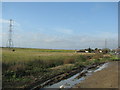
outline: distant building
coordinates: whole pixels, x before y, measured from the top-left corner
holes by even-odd
[[[115,52],[116,52],[116,54],[120,55],[120,47],[118,48],[117,48]]]
[[[104,52],[100,49],[97,49],[93,51],[96,53],[100,53]]]
[[[85,53],[85,50],[76,50],[75,53]]]
[[[98,51],[101,53],[102,53],[102,50]]]
[[[88,53],[90,51],[85,51],[85,53]]]

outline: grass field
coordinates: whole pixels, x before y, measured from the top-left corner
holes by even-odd
[[[74,68],[78,67],[82,65],[86,65],[91,64],[97,62],[102,62],[107,61],[112,59],[109,58],[114,58],[114,57],[108,54],[104,55],[99,53],[95,54],[96,53],[75,53],[75,50],[62,50],[44,49],[39,49],[21,48],[15,48],[15,50],[14,52],[7,48],[3,48],[2,51],[2,67],[3,75],[2,73],[3,81],[3,88],[15,88],[20,87],[22,88],[28,85],[29,84],[30,86],[30,84],[39,80],[41,80],[41,81],[45,79],[50,78],[62,72],[64,72],[63,73],[71,70]]]

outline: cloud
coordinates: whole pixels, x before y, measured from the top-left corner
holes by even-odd
[[[77,49],[88,48],[90,46],[92,48],[104,48],[105,46],[105,39],[107,39],[107,47],[110,48],[116,48],[117,46],[117,39],[116,35],[117,35],[116,33],[106,32],[101,32],[101,34],[92,34],[94,35],[89,34],[85,33],[87,34],[72,34],[73,30],[67,29],[54,29],[53,31],[57,30],[55,31],[57,32],[56,34],[53,34],[40,31],[26,32],[24,31],[26,30],[20,30],[20,32],[16,32],[13,34],[13,38],[14,46],[17,47],[29,47],[34,48],[32,47],[39,48],[51,48],[68,49]],[[8,37],[8,32],[4,32],[2,33],[3,35],[3,46],[6,46],[6,44]],[[57,33],[62,33],[59,35],[57,34]],[[64,34],[63,36],[60,35]]]
[[[25,33],[23,34],[17,34],[13,36],[16,38],[13,38],[14,46],[23,47],[29,47],[44,48],[54,48],[69,49],[75,49],[88,48],[90,46],[92,48],[96,48],[94,47],[100,48],[104,48],[105,44],[104,45],[105,41],[104,38],[96,38],[89,36],[83,36],[85,37],[79,36],[62,38],[54,36],[44,35],[36,33],[31,34],[29,33]],[[112,43],[109,39],[107,42],[107,47],[111,48],[115,48],[117,44],[115,43],[118,42],[113,40],[115,39],[113,39]],[[3,41],[4,39],[4,45],[6,44],[7,38],[6,40],[7,35],[5,35]],[[114,45],[113,46],[113,41],[114,41]]]
[[[0,18],[0,23],[7,23],[8,25],[9,21],[10,20],[1,19]]]
[[[73,30],[69,29],[56,29],[57,32],[65,34],[73,34]]]
[[[3,24],[9,24],[10,22],[10,20],[5,19],[1,19],[0,17],[0,23]],[[14,26],[19,26],[21,25],[17,22],[13,20],[12,23]]]

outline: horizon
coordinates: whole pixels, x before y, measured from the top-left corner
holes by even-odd
[[[88,48],[93,49],[91,50],[97,49],[95,48],[103,50],[101,49],[107,49],[114,50],[119,48],[110,49],[110,48],[96,48],[98,47],[94,48],[90,48],[91,47],[85,48],[73,49],[69,49],[63,48],[59,49],[61,48],[35,48],[23,47],[9,47],[11,48],[7,47],[0,47],[1,48],[2,48],[15,49],[15,48],[22,49],[41,49],[45,50],[43,49],[50,50],[81,50],[90,49]]]
[[[32,2],[3,2],[2,5],[2,13],[3,17],[0,21],[3,25],[2,32],[2,42],[1,47],[6,47],[6,45],[8,38],[9,23],[9,19],[13,19],[14,22],[13,27],[13,34],[12,38],[14,46],[15,47],[37,48],[41,48],[68,49],[72,49],[93,48],[103,48],[108,47],[106,48],[114,49],[118,47],[118,21],[117,23],[118,17],[118,9],[117,2],[81,2],[77,3],[73,2],[64,2],[60,3],[54,2],[36,2],[38,3]],[[105,47],[105,40],[107,40],[107,44]]]

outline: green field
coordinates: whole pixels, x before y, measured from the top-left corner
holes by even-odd
[[[2,73],[3,83],[3,88],[23,88],[30,84],[39,80],[43,80],[48,79],[62,72],[63,73],[71,70],[82,65],[88,65],[97,62],[102,62],[110,60],[112,60],[113,56],[109,54],[104,54],[96,53],[75,53],[75,50],[65,50],[41,49],[20,48],[15,48],[15,50],[14,52],[11,50],[7,48],[2,48],[2,69],[3,75]]]

